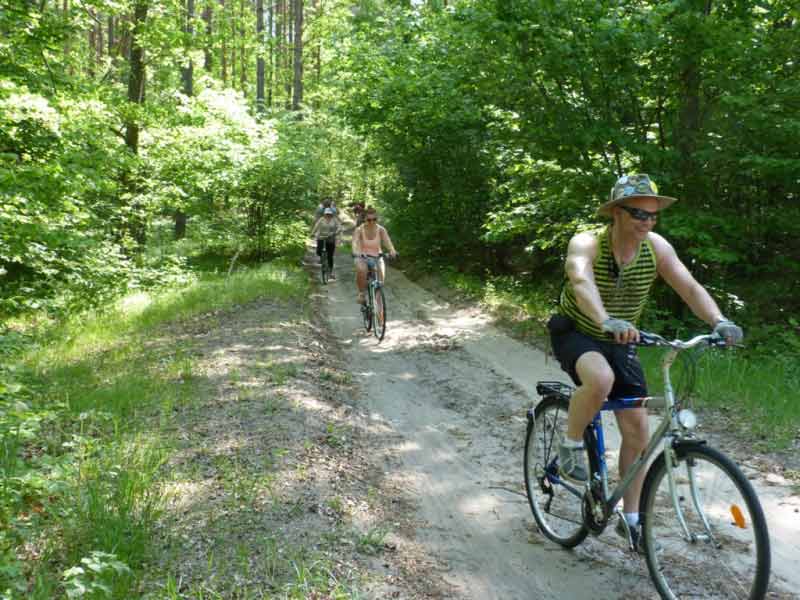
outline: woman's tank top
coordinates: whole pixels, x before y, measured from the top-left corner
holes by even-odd
[[[365,226],[363,224],[360,229],[360,242],[361,252],[368,255],[377,256],[381,251],[381,239],[383,235],[384,228],[378,224],[377,228],[377,232],[374,239],[369,239],[366,234]]]

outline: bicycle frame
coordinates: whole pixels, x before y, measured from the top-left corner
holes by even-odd
[[[367,285],[370,291],[371,297],[374,289],[380,287],[382,284],[378,275],[378,260],[383,256],[382,254],[377,256],[367,255]]]
[[[600,411],[594,417],[588,428],[593,441],[590,448],[596,459],[597,469],[592,471],[592,481],[588,482],[585,489],[580,489],[559,478],[554,464],[547,468],[549,479],[581,498],[585,492],[593,512],[599,506],[591,492],[592,486],[599,486],[602,493],[599,504],[602,511],[603,525],[614,513],[620,511],[616,507],[636,477],[648,465],[651,458],[660,451],[664,453],[667,469],[669,488],[675,510],[686,540],[694,541],[697,537],[690,533],[679,502],[673,469],[675,462],[673,448],[675,441],[684,438],[683,432],[685,428],[680,422],[670,375],[670,369],[679,351],[696,346],[711,336],[698,336],[692,340],[679,345],[661,340],[670,347],[662,361],[662,369],[664,380],[664,396],[610,398],[603,403]],[[601,417],[602,412],[631,409],[641,407],[664,408],[664,417],[654,432],[646,449],[634,462],[612,493],[609,488],[605,440]],[[692,473],[689,466],[690,489],[694,506],[700,516],[708,536],[713,540],[713,534],[699,503]]]

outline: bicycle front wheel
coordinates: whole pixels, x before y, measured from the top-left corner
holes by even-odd
[[[324,251],[320,256],[321,264],[321,280],[323,284],[327,284],[329,275],[328,268],[328,260],[327,255]]]
[[[583,488],[558,477],[558,447],[566,435],[567,427],[568,399],[552,396],[543,399],[535,409],[533,419],[529,420],[525,445],[524,472],[528,500],[539,529],[546,537],[568,548],[576,546],[586,538],[588,531],[583,522],[582,511]]]
[[[376,338],[380,341],[384,338],[386,327],[386,303],[383,289],[380,287],[374,289],[374,302],[373,325],[373,332]]]
[[[675,447],[675,464],[672,470],[676,493],[673,500],[664,455],[660,455],[649,469],[644,483],[640,511],[642,521],[643,543],[650,574],[662,598],[747,599],[752,600],[765,598],[770,572],[770,554],[768,530],[761,506],[750,483],[734,463],[721,452],[699,443],[682,443]],[[686,532],[680,521],[679,513],[684,517]]]
[[[372,326],[371,294],[368,290],[367,294],[366,303],[361,305],[361,312],[364,326],[366,331],[369,332]]]

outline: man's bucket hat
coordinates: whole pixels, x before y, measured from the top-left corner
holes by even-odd
[[[609,200],[600,206],[597,210],[597,216],[612,217],[612,209],[630,199],[642,197],[656,198],[659,204],[658,209],[663,210],[678,200],[672,197],[662,196],[658,194],[658,189],[656,185],[647,174],[634,174],[620,177],[612,188],[609,196]]]

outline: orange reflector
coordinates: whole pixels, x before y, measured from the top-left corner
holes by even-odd
[[[736,526],[742,529],[746,528],[745,518],[740,508],[736,505],[731,505],[730,510],[733,519]]]

